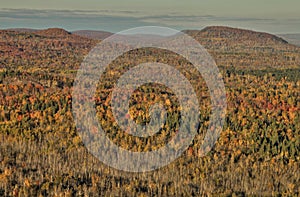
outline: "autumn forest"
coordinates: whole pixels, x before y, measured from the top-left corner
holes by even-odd
[[[115,122],[110,103],[114,86],[118,78],[129,69],[140,63],[152,61],[164,63],[176,67],[189,80],[201,102],[199,119],[200,125],[195,138],[185,153],[169,165],[154,171],[142,173],[130,173],[117,170],[102,163],[87,150],[77,132],[72,111],[72,93],[74,80],[78,69],[85,56],[101,40],[55,28],[35,31],[0,30],[0,196],[227,196],[300,196],[300,48],[274,35],[264,33],[226,27],[208,27],[202,30],[188,30],[184,32],[202,44],[215,60],[222,75],[226,90],[227,110],[224,127],[219,139],[208,155],[201,157],[200,145],[208,128],[211,109],[210,97],[206,83],[187,60],[174,53],[164,50],[149,48],[131,51],[121,56],[112,63],[99,83],[94,98],[98,119],[108,137],[116,144],[125,149],[137,152],[143,152],[159,149],[176,134],[178,127],[176,119],[180,114],[177,98],[167,87],[156,84],[146,84],[135,90],[130,103],[130,116],[137,124],[147,124],[149,120],[149,107],[155,103],[162,103],[170,115],[159,133],[147,138],[136,137],[125,133]]]

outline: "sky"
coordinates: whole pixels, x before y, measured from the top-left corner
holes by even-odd
[[[52,27],[60,27],[70,31],[86,29],[116,32],[135,27],[142,26],[161,26],[174,28],[179,30],[188,29],[201,29],[206,26],[219,25],[243,28],[274,33],[300,33],[300,0],[206,0],[49,0],[1,0],[0,9],[0,28],[35,28],[40,29]]]

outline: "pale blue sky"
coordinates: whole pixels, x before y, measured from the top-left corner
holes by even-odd
[[[1,28],[18,27],[42,28],[55,26],[65,28],[69,30],[82,29],[98,29],[110,31],[118,31],[132,27],[144,25],[153,25],[166,26],[181,29],[200,29],[205,26],[214,25],[224,25],[251,29],[276,33],[285,33],[300,32],[300,0],[196,0],[2,0],[0,7],[0,22]],[[87,12],[92,10],[94,12]]]

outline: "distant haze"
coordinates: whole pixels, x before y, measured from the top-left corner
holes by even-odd
[[[281,37],[290,43],[295,45],[300,46],[300,34],[280,34],[279,36]]]
[[[22,28],[20,27],[33,28],[60,27],[70,31],[86,29],[93,30],[102,30],[112,32],[117,32],[126,29],[139,26],[166,26],[180,30],[185,29],[201,29],[206,26],[217,25],[221,25],[244,28],[273,33],[300,33],[300,0],[266,0],[262,1],[256,0],[249,1],[231,0],[188,0],[184,1],[180,0],[113,0],[109,1],[105,0],[53,0],[49,1],[41,0],[13,0],[0,3],[0,24],[2,29],[7,28]]]

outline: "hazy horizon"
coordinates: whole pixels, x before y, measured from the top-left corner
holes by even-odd
[[[212,0],[208,2],[204,1],[189,0],[184,2],[177,0],[165,0],[160,2],[159,0],[148,1],[138,0],[127,0],[126,2],[118,0],[114,0],[109,2],[102,0],[87,0],[83,2],[78,0],[73,0],[71,5],[68,0],[55,0],[51,1],[29,0],[25,2],[20,0],[12,0],[10,1],[2,2],[0,6],[0,13],[1,29],[16,28],[24,28],[43,29],[53,27],[63,28],[69,31],[80,30],[99,30],[112,32],[115,33],[127,29],[140,26],[164,26],[180,30],[189,29],[201,29],[207,26],[228,26],[266,32],[277,34],[294,33],[300,33],[300,14],[299,10],[300,2],[295,0],[289,0],[285,1],[273,0],[244,2],[236,0],[229,0],[221,2],[216,0]]]

